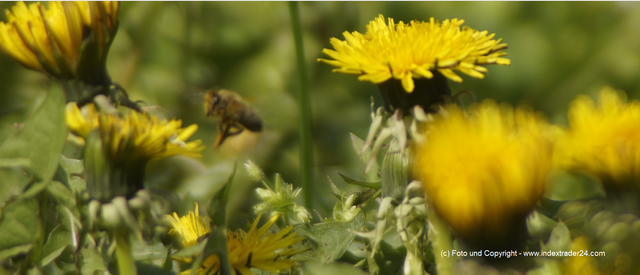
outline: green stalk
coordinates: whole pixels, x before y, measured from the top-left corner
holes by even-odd
[[[128,232],[122,232],[121,233],[122,229],[120,229],[115,232],[116,240],[116,257],[118,269],[120,275],[133,275],[137,274],[136,268],[131,250],[130,239]]]
[[[299,88],[298,106],[299,112],[299,131],[301,143],[300,156],[300,160],[304,205],[311,212],[313,208],[313,190],[311,182],[312,180],[312,155],[311,132],[311,109],[308,95],[307,82],[307,73],[304,58],[304,48],[302,36],[302,32],[300,23],[298,2],[293,1],[288,3],[289,8],[295,45]]]
[[[431,225],[431,229],[429,231],[429,237],[432,243],[433,254],[435,258],[437,274],[448,275],[453,274],[453,268],[455,261],[450,253],[453,246],[452,241],[448,227],[435,211],[432,207],[428,207],[428,221]]]

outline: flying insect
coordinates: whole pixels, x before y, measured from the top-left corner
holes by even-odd
[[[216,150],[223,143],[226,138],[239,134],[245,129],[254,132],[261,132],[263,127],[262,120],[252,107],[237,93],[233,91],[225,89],[212,89],[206,92],[204,107],[206,116],[219,120],[219,134],[216,140]]]

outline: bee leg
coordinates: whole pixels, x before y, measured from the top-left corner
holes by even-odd
[[[229,130],[231,127],[231,126],[225,123],[221,123],[219,129],[219,134],[216,141],[216,145],[215,148],[218,149],[219,147],[226,138],[228,135]]]

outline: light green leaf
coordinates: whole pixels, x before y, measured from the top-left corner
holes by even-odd
[[[84,171],[84,165],[82,160],[67,158],[62,154],[60,157],[60,164],[53,179],[61,182],[73,191],[80,192],[86,189],[86,180],[78,175]]]
[[[67,246],[72,245],[73,237],[71,233],[65,229],[62,225],[59,225],[52,230],[46,243],[42,249],[42,253],[43,257],[41,261],[41,266],[44,266],[48,264],[52,261],[59,257]]]
[[[353,147],[356,152],[361,158],[361,159],[366,166],[369,162],[371,157],[371,147],[366,148],[366,150],[362,151],[364,145],[364,141],[351,132],[350,134],[351,138]],[[379,170],[377,162],[373,161],[372,165],[368,171],[365,175],[365,182],[375,183],[376,182],[380,182],[380,178],[378,174],[378,170]],[[362,152],[362,155],[359,153]]]
[[[326,263],[331,262],[340,257],[348,248],[355,237],[355,230],[357,230],[364,224],[365,216],[361,210],[350,222],[344,222],[332,221],[315,224],[298,224],[293,227],[292,232],[297,232],[298,235],[307,237],[308,238],[293,246],[299,248],[308,248],[309,250],[291,257],[296,260],[316,261],[322,263]]]
[[[380,181],[374,182],[369,182],[359,181],[357,180],[342,174],[338,172],[339,175],[346,183],[359,186],[378,190],[379,189],[381,188],[381,183]]]
[[[546,192],[545,197],[552,200],[562,201],[602,197],[606,196],[604,190],[598,179],[582,173],[556,172],[552,178],[552,183]]]
[[[555,251],[564,250],[568,250],[570,246],[571,242],[571,235],[569,230],[567,226],[561,221],[555,225],[548,242],[542,246],[542,250],[548,250],[550,249]]]
[[[162,265],[162,268],[166,270],[172,270],[173,266],[173,261],[171,255],[171,251],[172,249],[170,245],[168,248],[167,246],[167,251],[164,258]]]
[[[0,222],[0,251],[7,249],[34,243],[39,237],[41,226],[40,211],[38,201],[34,199],[28,199],[24,200],[20,200],[9,203],[3,209],[3,216]]]
[[[93,274],[97,271],[101,271],[105,274],[110,274],[102,256],[97,251],[95,242],[91,235],[87,235],[84,244],[81,249],[79,255],[79,260],[80,274]]]
[[[57,168],[60,154],[63,148],[66,135],[65,114],[65,97],[59,85],[53,84],[46,99],[37,111],[24,123],[24,127],[14,135],[10,136],[0,147],[0,158],[28,158],[37,180],[46,181],[52,178]]]
[[[201,242],[196,244],[178,251],[171,256],[176,257],[190,257],[200,253],[203,251],[206,244],[206,242]]]
[[[13,197],[16,197],[20,195],[25,187],[33,180],[33,175],[31,171],[24,170],[20,168],[13,167],[11,168],[0,168],[0,205],[4,204],[8,200]]]
[[[315,262],[310,262],[305,264],[303,268],[304,274],[313,275],[323,275],[327,274],[336,275],[364,275],[369,274],[360,269],[349,264],[336,262],[337,263],[326,264],[322,264]]]
[[[62,183],[58,181],[52,181],[49,186],[47,190],[50,195],[54,197],[57,201],[69,208],[75,208],[76,204],[76,198],[72,191],[68,187]]]
[[[0,167],[31,167],[31,160],[28,158],[0,158]]]

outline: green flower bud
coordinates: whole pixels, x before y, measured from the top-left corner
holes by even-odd
[[[263,180],[264,176],[263,172],[257,164],[253,161],[249,159],[244,165],[249,175],[252,179],[253,180],[258,182]]]
[[[381,174],[382,196],[385,197],[392,197],[400,201],[407,185],[412,181],[413,153],[410,148],[403,151],[398,142],[397,139],[393,139],[390,143],[381,167]]]

